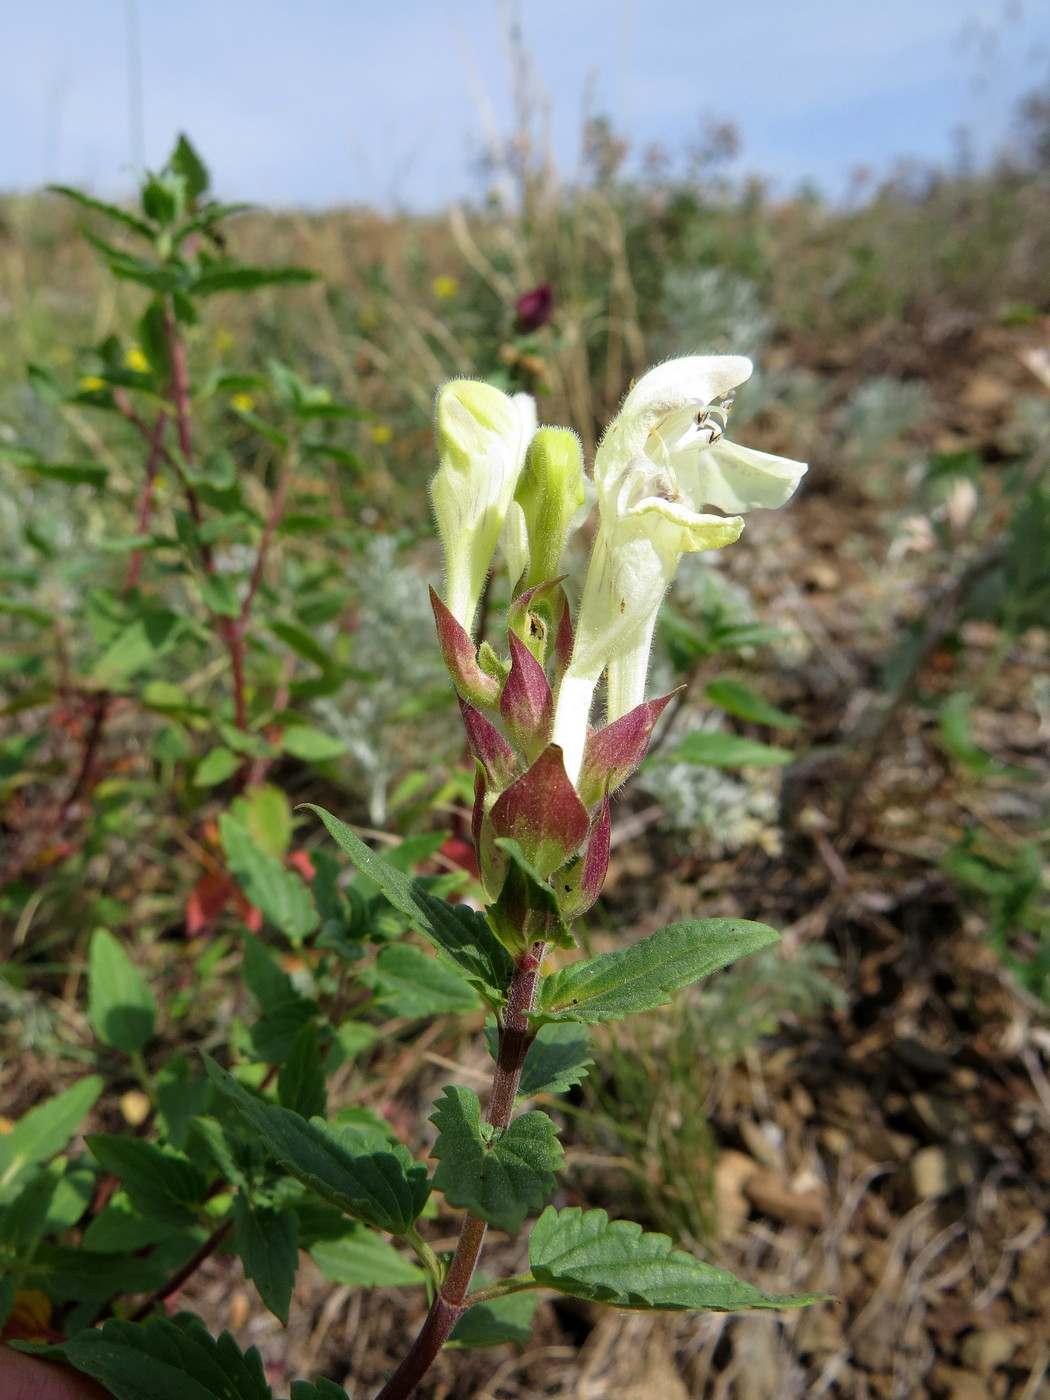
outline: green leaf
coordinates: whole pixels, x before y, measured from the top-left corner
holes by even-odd
[[[175,149],[169,161],[170,168],[174,173],[182,176],[185,182],[186,191],[190,201],[195,201],[208,189],[210,182],[208,169],[186,136],[180,132]]]
[[[507,1344],[521,1344],[530,1341],[533,1316],[539,1301],[534,1292],[522,1291],[497,1297],[470,1307],[456,1325],[446,1346],[452,1348],[483,1348]],[[485,1281],[477,1276],[474,1281],[476,1288],[483,1286]]]
[[[180,1054],[172,1057],[156,1075],[155,1084],[158,1123],[167,1142],[178,1149],[183,1148],[191,1119],[204,1112],[211,1096],[211,1088],[202,1077],[191,1077],[189,1061],[185,1055]]]
[[[94,199],[80,191],[64,185],[53,184],[46,187],[52,192],[61,195],[78,203],[83,207],[103,214],[119,222],[143,237],[152,240],[153,230],[150,225],[121,207]]]
[[[302,804],[319,816],[332,836],[358,869],[372,880],[389,900],[435,948],[443,962],[463,977],[495,1008],[502,1006],[513,970],[512,958],[494,936],[483,916],[463,905],[453,906],[429,893],[421,880],[411,878],[379,857],[343,823],[315,804]]]
[[[89,951],[88,992],[88,1016],[95,1033],[102,1042],[129,1055],[141,1050],[154,1034],[156,1026],[156,1003],[143,976],[131,962],[118,941],[108,930],[99,928],[92,934]]]
[[[731,715],[752,722],[787,729],[797,729],[802,722],[798,717],[777,708],[738,681],[724,678],[711,682],[705,689],[705,695],[713,703]]]
[[[791,751],[737,735],[710,731],[695,731],[685,737],[672,758],[701,765],[725,768],[746,767],[779,767],[790,763],[794,756]]]
[[[91,1110],[102,1092],[103,1082],[98,1075],[90,1075],[25,1114],[7,1135],[0,1135],[0,1196],[6,1197],[25,1168],[46,1161],[65,1149],[85,1117]]]
[[[263,850],[251,837],[246,827],[228,813],[219,815],[219,828],[223,849],[230,869],[250,903],[261,910],[268,919],[294,942],[299,942],[317,927],[319,919],[308,889],[300,878]]]
[[[410,944],[399,942],[381,949],[374,966],[360,970],[359,980],[375,992],[377,1000],[384,1011],[397,1017],[426,1018],[443,1014],[455,1014],[478,1010],[479,1002],[477,995],[464,981],[459,971],[452,972],[434,957]]]
[[[0,1239],[12,1255],[27,1257],[36,1243],[45,1236],[75,1225],[89,1208],[96,1186],[95,1174],[89,1167],[72,1167],[62,1158],[46,1166],[39,1167],[31,1174],[20,1192],[0,1213]]]
[[[140,616],[119,632],[89,673],[92,683],[104,688],[115,688],[154,662],[174,646],[183,630],[182,620],[172,611],[157,608]]]
[[[524,952],[535,941],[550,942],[561,948],[576,948],[576,939],[562,918],[557,895],[530,862],[515,838],[496,838],[495,844],[509,856],[510,862],[499,896],[486,910],[490,926],[503,945],[514,953]]]
[[[346,753],[346,746],[343,741],[318,729],[306,725],[294,724],[285,729],[279,742],[279,748],[305,762],[321,762],[333,759]]]
[[[273,1400],[258,1351],[254,1347],[243,1354],[227,1331],[216,1340],[208,1334],[200,1320],[185,1313],[174,1319],[155,1317],[143,1324],[110,1320],[100,1329],[88,1328],[62,1344],[41,1349],[20,1348],[48,1358],[61,1359],[100,1383],[117,1400]]]
[[[292,1208],[276,1209],[261,1205],[253,1205],[239,1193],[233,1201],[234,1249],[241,1258],[246,1276],[254,1282],[265,1305],[283,1324],[287,1325],[290,1302],[298,1264],[297,1218]]]
[[[208,1182],[204,1174],[186,1155],[141,1139],[95,1134],[86,1139],[89,1149],[103,1168],[119,1178],[134,1207],[147,1217],[154,1217],[176,1225],[196,1223],[199,1213],[198,1208],[207,1196]]]
[[[828,1296],[819,1294],[771,1295],[675,1248],[669,1237],[658,1233],[644,1233],[640,1225],[627,1221],[610,1222],[604,1210],[585,1211],[576,1206],[560,1211],[548,1207],[534,1225],[529,1242],[530,1269],[537,1283],[566,1295],[626,1309],[695,1310],[730,1312],[803,1306]]]
[[[149,1218],[135,1210],[125,1192],[119,1191],[88,1224],[81,1241],[83,1248],[88,1251],[105,1254],[127,1254],[169,1238],[185,1227],[167,1221]]]
[[[165,310],[163,300],[159,297],[151,300],[139,320],[137,327],[138,342],[154,373],[163,381],[169,379],[171,370],[166,327]]]
[[[543,1093],[552,1094],[563,1093],[586,1078],[589,1066],[593,1063],[590,1034],[582,1025],[568,1022],[543,1024],[528,1050],[520,1077],[518,1096],[524,1098]]]
[[[365,1226],[355,1226],[352,1231],[338,1239],[318,1241],[310,1250],[312,1260],[323,1275],[330,1281],[356,1287],[392,1287],[425,1283],[426,1275],[418,1266]]]
[[[24,469],[40,477],[73,485],[84,484],[100,487],[105,485],[108,479],[109,469],[103,464],[91,462],[71,463],[62,463],[36,461],[18,464]]]
[[[249,931],[245,930],[241,934],[244,950],[244,978],[253,997],[264,1012],[270,1012],[290,1002],[307,1000],[298,993],[293,982],[264,944]]]
[[[285,621],[277,620],[267,624],[270,630],[299,656],[315,665],[324,672],[330,667],[332,659],[330,650],[323,646],[312,633],[302,626]]]
[[[206,1061],[209,1076],[221,1091],[234,1100],[262,1138],[265,1146],[290,1175],[331,1204],[366,1223],[400,1236],[410,1230],[425,1206],[429,1191],[426,1168],[414,1161],[406,1149],[372,1130],[347,1128],[337,1133],[320,1119],[305,1120],[288,1109],[273,1106],[252,1095],[210,1060]]]
[[[302,284],[317,280],[319,274],[307,269],[296,267],[257,267],[234,263],[216,263],[200,274],[190,289],[195,295],[204,296],[227,291],[246,292],[269,286]]]
[[[294,825],[291,806],[284,792],[270,783],[251,787],[231,803],[231,814],[246,827],[251,837],[262,849],[275,858],[283,858],[289,850]]]
[[[206,607],[213,613],[221,617],[235,618],[239,616],[241,609],[241,602],[233,582],[229,576],[224,574],[210,574],[198,579],[198,589]]]
[[[327,1378],[320,1377],[312,1383],[301,1380],[293,1381],[291,1388],[291,1400],[350,1400],[344,1390]]]
[[[555,1188],[554,1171],[559,1167],[563,1154],[555,1136],[557,1130],[550,1117],[539,1111],[527,1112],[501,1131],[482,1121],[478,1094],[460,1086],[447,1086],[431,1120],[438,1129],[438,1137],[431,1154],[440,1161],[433,1184],[452,1206],[467,1208],[481,1218],[512,1234],[517,1232],[529,1210],[538,1207]]]
[[[138,1258],[132,1253],[90,1253],[87,1249],[40,1244],[34,1254],[25,1281],[26,1286],[44,1289],[53,1299],[99,1303],[116,1295],[149,1291],[164,1283],[168,1270],[156,1257]],[[190,1244],[187,1254],[192,1253],[197,1244]]]
[[[534,1017],[540,1020],[578,1021],[592,1025],[666,1005],[672,993],[747,955],[778,940],[779,934],[767,925],[743,920],[714,919],[672,924],[626,948],[597,956],[558,970],[541,982]]]
[[[241,758],[231,750],[225,747],[219,747],[210,751],[197,766],[193,779],[194,786],[201,788],[213,787],[233,776],[241,766]]]
[[[129,254],[111,245],[88,230],[82,229],[83,236],[104,258],[112,275],[119,279],[132,281],[161,293],[173,292],[179,284],[179,273],[175,267],[145,260]]]
[[[298,1113],[304,1118],[325,1117],[327,1109],[327,1091],[317,1041],[316,1031],[312,1023],[306,1023],[292,1041],[291,1049],[278,1074],[278,1099],[281,1105]]]

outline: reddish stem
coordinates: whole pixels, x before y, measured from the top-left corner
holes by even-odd
[[[398,1368],[377,1396],[377,1400],[407,1400],[436,1358],[466,1308],[465,1301],[487,1230],[487,1223],[469,1212],[464,1219],[457,1247],[446,1276],[418,1336]],[[510,1125],[525,1056],[535,1034],[528,1019],[536,991],[545,945],[539,942],[519,958],[508,992],[508,1001],[500,1031],[498,1054],[486,1119],[492,1125],[503,1129]]]
[[[163,451],[163,440],[167,425],[167,413],[162,409],[158,414],[149,438],[150,449],[147,461],[145,477],[141,488],[136,519],[136,535],[145,534],[152,513],[154,485]],[[132,554],[123,585],[123,593],[128,593],[137,585],[145,553],[140,549],[135,549]]]

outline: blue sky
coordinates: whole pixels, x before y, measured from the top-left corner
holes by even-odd
[[[4,78],[0,91],[0,189],[26,189],[54,179],[113,196],[128,188],[137,154],[129,101],[128,15],[136,15],[142,80],[143,146],[146,164],[159,165],[183,128],[213,169],[217,191],[224,198],[314,206],[350,203],[429,209],[482,191],[476,165],[488,135],[509,133],[512,109],[506,39],[507,13],[517,13],[539,85],[549,101],[551,142],[565,177],[577,170],[583,115],[606,114],[639,152],[654,142],[679,155],[707,117],[731,120],[743,139],[736,171],[761,171],[786,193],[810,178],[835,197],[859,165],[884,174],[898,159],[950,160],[959,128],[967,127],[978,157],[987,157],[1007,140],[1016,99],[1050,76],[1050,7],[1045,0],[739,0],[732,6],[705,0],[333,0],[36,0],[30,5],[9,0],[0,9]]]

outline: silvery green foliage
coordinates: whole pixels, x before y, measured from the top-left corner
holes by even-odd
[[[729,351],[751,357],[765,345],[773,319],[762,305],[757,287],[752,281],[717,267],[673,268],[664,277],[664,300],[667,328],[657,345],[659,352],[669,355],[686,353],[700,347],[707,351]]]
[[[775,770],[749,770],[747,776],[685,762],[661,761],[644,766],[635,780],[637,786],[663,807],[662,825],[689,834],[690,843],[699,844],[714,857],[730,854],[748,845],[758,845],[772,855],[779,850],[778,801],[779,776]],[[707,715],[703,720],[691,706],[678,714],[673,729],[664,742],[666,752],[672,752],[675,741],[700,728],[720,728],[720,722]]]
[[[441,753],[455,754],[458,741],[457,721],[449,705],[428,714],[425,725],[393,726],[390,720],[406,698],[447,686],[445,672],[433,638],[433,618],[424,581],[418,572],[397,562],[398,542],[390,535],[376,535],[357,562],[355,576],[359,586],[359,626],[354,636],[352,664],[371,678],[335,697],[316,701],[314,709],[323,727],[346,744],[351,756],[365,778],[370,822],[378,827],[386,821],[388,793],[393,776],[414,765],[430,766]]]
[[[844,409],[844,436],[846,449],[852,461],[862,463],[872,460],[885,446],[899,438],[929,414],[929,395],[922,383],[904,382],[888,377],[878,377],[861,384],[851,395]]]

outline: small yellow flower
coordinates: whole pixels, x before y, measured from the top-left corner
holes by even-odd
[[[137,346],[132,346],[125,352],[124,363],[127,368],[137,373],[148,373],[150,369],[150,363],[141,349]]]
[[[383,445],[388,443],[392,440],[393,434],[391,428],[385,424],[378,424],[373,427],[371,434],[372,441],[378,445]]]
[[[255,400],[249,393],[241,392],[234,395],[230,401],[231,407],[239,412],[247,413],[252,411],[255,406]]]
[[[103,390],[107,387],[106,383],[102,378],[92,375],[80,377],[78,387],[81,392],[94,392]]]
[[[432,280],[431,289],[436,297],[443,300],[451,299],[457,294],[459,287],[458,279],[449,275],[439,275]]]
[[[227,329],[221,328],[215,332],[214,343],[216,350],[220,353],[225,353],[233,349],[235,344],[235,336]]]

